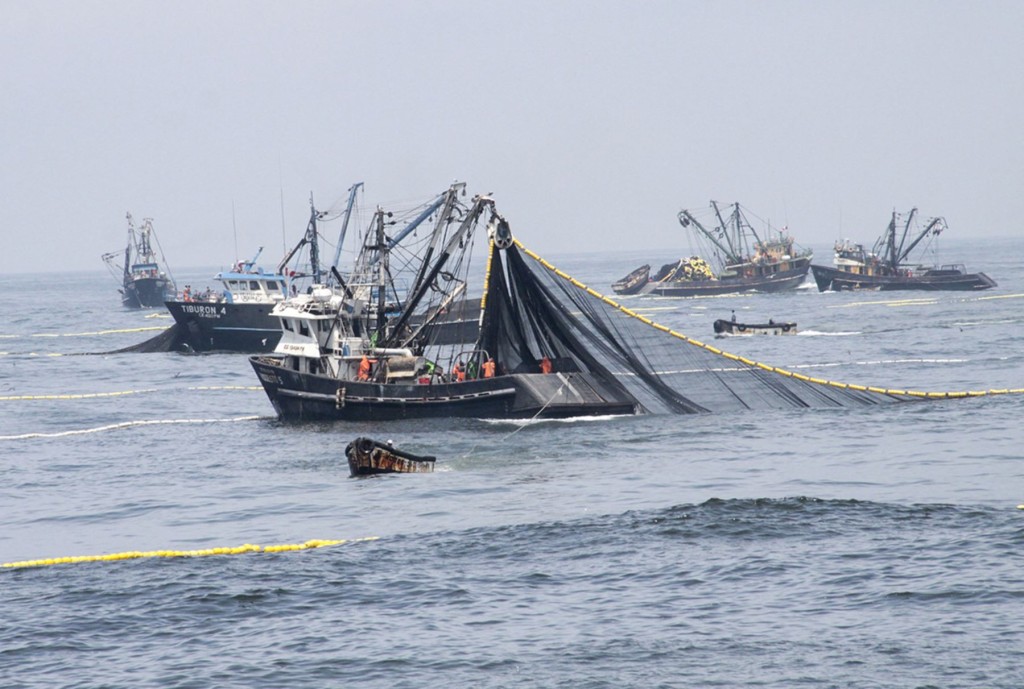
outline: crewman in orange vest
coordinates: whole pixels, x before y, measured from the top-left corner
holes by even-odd
[[[542,373],[546,374],[550,374],[552,371],[552,364],[549,358],[545,355],[542,359],[540,363],[540,368]]]
[[[357,380],[362,381],[367,381],[370,379],[371,367],[371,361],[365,353],[360,362],[357,375]]]
[[[465,382],[466,375],[464,366],[462,362],[458,361],[453,368],[452,371],[455,376],[456,382]]]
[[[483,378],[493,378],[495,375],[496,366],[495,363],[491,357],[487,357],[489,358],[482,364]]]

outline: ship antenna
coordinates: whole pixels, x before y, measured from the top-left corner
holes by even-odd
[[[237,229],[235,209],[235,204],[232,199],[232,221],[233,227],[234,249],[234,255],[237,263],[239,255],[237,243]]]

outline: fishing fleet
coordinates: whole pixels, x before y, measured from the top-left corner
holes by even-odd
[[[254,374],[279,418],[285,421],[385,421],[421,418],[539,419],[646,413],[652,398],[674,411],[693,413],[710,410],[693,398],[700,388],[672,387],[638,345],[585,301],[594,298],[610,311],[670,332],[553,268],[520,244],[490,194],[477,194],[466,202],[466,183],[456,182],[415,209],[376,208],[369,223],[355,234],[352,264],[340,265],[359,184],[351,185],[341,225],[332,262],[321,259],[322,221],[327,215],[310,200],[310,218],[298,242],[270,272],[257,264],[262,251],[213,276],[219,289],[175,291],[165,261],[156,259],[151,218],[136,229],[131,217],[124,266],[114,265],[115,253],[103,257],[122,278],[122,303],[129,308],[166,307],[175,320],[173,328],[132,351],[246,352]],[[755,229],[741,205],[710,203],[717,225],[709,226],[690,210],[679,211],[680,226],[709,243],[708,259],[696,254],[665,265],[653,276],[645,264],[612,285],[615,294],[631,297],[685,297],[792,290],[804,285],[811,271],[819,290],[986,289],[996,286],[988,275],[967,273],[960,265],[925,266],[910,259],[913,251],[946,228],[944,219],[933,219],[919,232],[910,230],[916,208],[901,222],[895,212],[887,230],[870,251],[847,241],[837,243],[833,268],[812,264],[813,253],[798,246],[785,230]],[[834,403],[859,402],[872,393],[897,400],[917,393],[831,383],[733,357],[743,365],[735,369],[706,367],[712,387],[724,385],[733,403],[749,393],[763,399],[761,383],[752,382],[768,371],[791,379],[769,383],[784,402],[806,406],[803,396],[816,385],[844,391],[809,397]],[[432,470],[434,458],[420,457],[372,439],[358,438],[345,450],[354,475]],[[741,323],[733,316],[713,321],[715,336],[798,334],[797,323],[788,320]],[[572,285],[567,302],[538,277],[549,270]],[[484,245],[484,277],[472,273],[474,247]],[[694,340],[686,341],[717,356],[730,356]]]

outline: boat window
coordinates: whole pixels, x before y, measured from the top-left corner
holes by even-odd
[[[299,321],[299,332],[301,335],[308,336],[310,333],[308,325],[305,321]]]
[[[249,284],[250,289],[255,291],[259,291],[260,289],[260,285],[258,281],[250,281]]]
[[[294,331],[292,326],[288,319],[283,319],[281,320],[283,328],[288,331]]]

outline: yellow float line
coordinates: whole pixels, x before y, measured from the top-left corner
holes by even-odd
[[[18,353],[3,351],[0,355],[7,356],[19,356],[36,357],[40,356],[53,357],[60,357],[67,356],[66,354],[57,352],[41,354],[37,352]]]
[[[136,390],[95,393],[69,394],[37,395],[0,396],[0,401],[54,400],[62,400],[85,399],[124,396],[157,392],[156,388]]]
[[[492,268],[492,264],[495,248],[495,244],[493,239],[489,239],[489,248],[485,271],[485,276],[483,288],[483,292],[481,297],[480,308],[481,312],[485,311],[487,299],[487,288],[489,281]]]
[[[166,330],[168,326],[149,326],[147,327],[125,329],[112,329],[88,332],[70,333],[37,333],[26,335],[0,335],[0,339],[15,339],[20,337],[43,338],[76,337],[126,333],[132,333],[159,330]]]
[[[1001,299],[1020,298],[1024,298],[1024,293],[1017,293],[1019,294],[998,295],[978,297],[977,300],[994,300]]]
[[[747,359],[718,349],[712,346],[672,330],[666,326],[658,324],[581,283],[557,268],[523,245],[519,240],[515,239],[515,243],[519,249],[553,273],[594,297],[623,313],[689,344],[706,350],[714,354],[763,370],[810,383],[844,389],[882,394],[889,396],[937,399],[976,397],[1011,394],[1024,394],[1024,388],[977,391],[939,392],[927,392],[863,386],[810,377],[780,368]],[[884,302],[863,302],[877,305]]]
[[[866,306],[905,306],[930,305],[938,303],[937,298],[931,297],[929,298],[907,299],[879,300],[855,302],[845,304],[831,305],[830,308],[850,308]]]
[[[310,540],[303,543],[264,546],[249,544],[233,547],[223,547],[184,551],[174,550],[132,551],[103,555],[62,557],[20,561],[1,564],[1,568],[28,568],[67,564],[75,564],[91,562],[107,562],[146,558],[201,557],[219,555],[235,555],[247,553],[272,553],[305,550],[337,545],[378,540],[380,537],[364,537],[353,539],[325,540]]]

